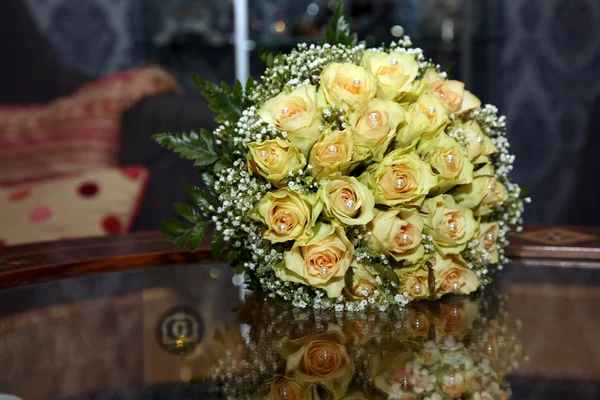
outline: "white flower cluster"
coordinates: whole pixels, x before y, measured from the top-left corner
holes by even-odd
[[[273,66],[267,69],[261,78],[262,82],[249,96],[251,100],[257,104],[261,104],[285,90],[292,90],[297,87],[307,84],[318,84],[320,73],[324,67],[334,62],[347,63],[358,63],[362,57],[364,46],[347,47],[342,45],[333,45],[328,44],[318,45],[301,43],[289,54],[275,57]]]

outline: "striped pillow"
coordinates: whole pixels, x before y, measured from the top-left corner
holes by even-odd
[[[161,92],[180,90],[178,85],[170,74],[158,68],[143,68],[112,75],[95,81],[83,87],[69,96],[58,99],[47,105],[38,105],[22,107],[0,107],[0,184],[18,183],[28,180],[36,180],[99,167],[117,166],[119,159],[123,112],[143,99]]]

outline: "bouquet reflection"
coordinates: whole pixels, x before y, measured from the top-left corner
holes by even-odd
[[[233,399],[262,399],[285,400],[314,399],[393,399],[411,400],[472,399],[490,400],[510,398],[510,389],[505,377],[524,357],[518,336],[519,324],[507,315],[504,297],[487,292],[465,297],[452,297],[433,302],[417,302],[403,309],[389,310],[384,313],[337,313],[331,310],[320,310],[285,308],[256,295],[244,302],[239,309],[238,318],[244,329],[230,328],[216,330],[213,345],[201,347],[186,361],[196,380],[209,385],[218,396]]]

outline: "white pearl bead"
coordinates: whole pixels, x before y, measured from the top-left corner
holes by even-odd
[[[289,108],[285,107],[283,109],[282,107],[282,112],[284,115],[289,113]]]
[[[495,239],[495,235],[492,233],[488,233],[487,235],[487,239],[490,241],[494,240]]]
[[[328,152],[331,154],[335,154],[337,149],[336,148],[336,147],[332,145],[328,147]]]
[[[489,183],[488,187],[490,190],[494,190],[495,188],[495,184],[494,182],[490,182],[490,185]]]
[[[440,97],[442,100],[446,100],[447,98],[446,94],[442,93],[441,92]]]
[[[281,397],[282,395],[283,399],[287,399],[286,400],[290,397],[289,396],[287,388],[282,388],[281,391]]]
[[[327,350],[323,350],[323,359],[325,359],[325,361],[328,357],[328,352]]]
[[[454,155],[450,154],[447,157],[448,164],[449,163],[453,163],[455,158],[454,159]]]
[[[321,275],[328,275],[326,274],[330,271],[329,270],[327,267],[323,267],[321,270]]]
[[[407,243],[411,240],[410,239],[409,235],[405,234],[403,234],[401,238],[403,243]]]
[[[435,115],[437,110],[436,109],[435,107],[431,106],[430,106],[428,110],[431,115]]]
[[[359,78],[355,78],[353,81],[354,84],[356,85],[360,85],[361,81]]]
[[[479,136],[477,137],[477,141],[479,144],[483,143],[484,140],[483,137]]]
[[[416,284],[415,286],[414,284],[414,292],[417,294],[421,294],[422,292],[422,288],[420,284]],[[418,319],[417,321],[419,321]]]
[[[397,65],[398,64],[398,60],[396,58],[392,58],[394,59],[391,59],[390,63],[393,65]]]
[[[454,232],[455,231],[456,231],[458,227],[456,223],[451,223],[449,226],[450,230]]]
[[[379,120],[379,115],[376,113],[374,112],[369,115],[370,119],[375,121]]]
[[[456,282],[451,285],[451,286],[454,291],[458,291],[460,288],[460,284]]]
[[[421,328],[421,324],[422,324],[420,319],[416,318],[418,319],[414,320],[414,325],[415,329],[419,329]],[[416,293],[416,288],[415,291]],[[418,292],[417,294],[419,294]]]
[[[355,206],[355,202],[354,201],[349,199],[349,200],[345,201],[347,202],[345,203],[348,208],[353,208]]]
[[[265,158],[267,157],[267,152],[265,151],[261,151],[260,153],[260,157],[264,159]]]
[[[278,224],[278,229],[280,233],[282,233],[286,232],[287,228],[288,227],[284,224],[280,224],[279,226]]]
[[[396,182],[396,188],[401,189],[404,185],[404,180],[400,178]]]
[[[492,344],[488,344],[486,347],[487,352],[488,354],[492,354],[493,352],[493,346]]]

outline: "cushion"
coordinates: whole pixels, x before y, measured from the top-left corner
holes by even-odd
[[[0,107],[0,183],[16,183],[31,179],[41,179],[84,170],[118,165],[120,151],[123,113],[138,102],[155,94],[172,91],[179,91],[178,85],[169,73],[159,68],[140,68],[108,76],[85,85],[72,94],[45,105],[18,106]]]
[[[55,178],[29,184],[0,187],[0,245],[10,245],[44,241],[116,234],[129,231],[134,221],[142,201],[149,175],[145,167],[135,166],[101,169],[70,176]]]

